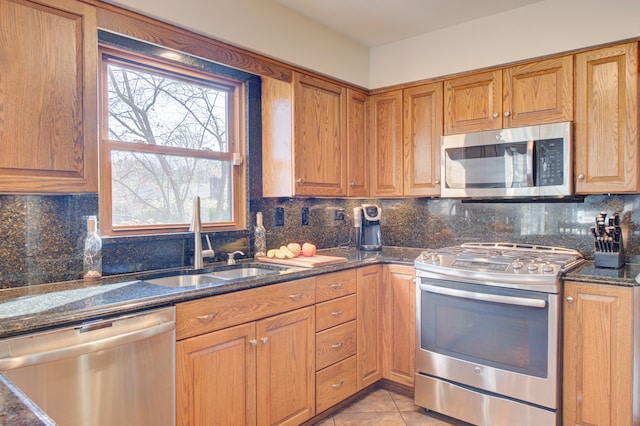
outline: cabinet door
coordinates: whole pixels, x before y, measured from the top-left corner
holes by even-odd
[[[502,70],[496,70],[487,72],[478,73],[448,80],[444,84],[444,110],[445,134],[453,134],[489,130],[502,129]]]
[[[564,318],[563,425],[597,425],[601,426],[632,425],[633,331],[633,288],[625,287],[565,282]]]
[[[314,395],[315,391],[315,336],[314,307],[309,307],[274,316],[257,322],[258,351],[257,372],[257,411],[258,425],[298,425],[314,415],[315,405]]]
[[[381,321],[382,307],[381,293],[382,277],[382,270],[380,265],[367,266],[357,270],[357,371],[358,391],[382,379],[381,337],[382,325]]]
[[[535,62],[507,68],[503,71],[503,128],[569,121],[573,120],[573,56],[564,56],[557,58]]]
[[[367,112],[368,96],[350,89],[347,92],[347,130],[348,164],[347,168],[348,178],[348,182],[347,195],[351,197],[365,197],[369,195],[367,158],[368,160],[368,119]]]
[[[403,195],[403,135],[402,128],[403,122],[402,107],[402,90],[393,91],[374,95],[370,98],[370,145],[372,152],[370,159],[370,193],[372,197],[399,196]]]
[[[295,195],[312,196],[346,196],[347,166],[346,124],[346,88],[327,81],[296,73],[294,77],[294,147],[295,169]]]
[[[440,139],[442,135],[443,120],[442,116],[443,102],[443,82],[438,82],[406,89],[403,94],[404,110],[404,163],[404,179],[403,194],[415,196],[440,196]]]
[[[636,42],[584,52],[576,55],[575,150],[576,156],[576,166],[574,170],[576,194],[635,192],[639,191],[638,132],[638,46]]]
[[[415,339],[416,323],[415,270],[412,266],[398,265],[385,265],[383,292],[383,350],[384,378],[413,387],[414,383],[416,346]]]
[[[191,426],[222,425],[256,425],[256,366],[255,323],[246,324],[188,339],[178,342],[176,348],[176,383],[177,425]]]
[[[97,28],[95,7],[71,0],[52,0],[22,1],[0,0],[0,193],[48,193],[97,192]]]

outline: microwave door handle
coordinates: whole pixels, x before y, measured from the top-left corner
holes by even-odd
[[[429,292],[449,296],[474,300],[520,306],[538,308],[546,308],[546,300],[499,295],[493,294],[472,292],[468,291],[442,287],[425,284],[421,284],[419,289]]]
[[[530,139],[527,143],[527,150],[526,163],[527,171],[526,169],[527,185],[529,187],[534,187],[533,171],[534,151],[535,141]]]
[[[506,147],[505,150],[505,188],[509,188],[513,187],[514,178],[515,178],[514,156],[512,151],[510,147]]]

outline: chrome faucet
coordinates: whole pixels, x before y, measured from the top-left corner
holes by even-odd
[[[194,269],[203,269],[203,257],[215,257],[215,252],[212,248],[209,237],[206,233],[205,238],[207,242],[207,250],[202,250],[202,226],[200,212],[200,197],[196,196],[194,200],[194,204],[192,221],[190,225],[189,231],[194,232],[194,258],[193,265]]]
[[[230,265],[235,265],[236,263],[236,261],[234,257],[236,254],[245,255],[242,251],[235,251],[233,252],[228,254],[228,259],[227,264]]]

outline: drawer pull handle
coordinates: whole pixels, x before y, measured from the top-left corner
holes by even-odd
[[[332,387],[334,388],[338,388],[344,385],[344,381],[343,380],[338,383],[333,384]]]
[[[337,289],[341,288],[343,285],[343,283],[335,283],[331,285],[332,288]]]
[[[197,316],[196,318],[201,321],[210,320],[215,318],[218,314],[218,312],[214,312],[214,313],[206,315]]]
[[[257,341],[256,339],[251,339],[249,342],[252,346],[256,346],[257,345]]]
[[[268,337],[265,337],[261,338],[262,343],[264,344],[268,343],[268,339],[269,341]]]
[[[289,295],[289,298],[292,299],[300,299],[303,295],[303,293],[299,293],[295,294]]]
[[[332,312],[332,314],[330,315],[335,316],[339,316],[343,314],[343,311],[341,310],[337,311]]]
[[[344,343],[345,342],[338,342],[340,343],[333,344],[330,346],[334,349],[338,349],[342,347]]]

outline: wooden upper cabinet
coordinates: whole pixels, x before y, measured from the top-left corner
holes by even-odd
[[[576,55],[575,153],[576,157],[574,175],[576,192],[581,194],[639,192],[638,119],[638,44],[634,42],[585,52]]]
[[[96,11],[93,6],[70,0],[0,0],[0,193],[54,193],[97,192],[98,183],[97,142],[97,34]]]
[[[556,58],[529,63],[504,69],[503,74],[503,127],[508,128],[568,121],[573,120],[573,56],[569,55]]]
[[[445,134],[451,134],[501,129],[505,128],[568,121],[573,120],[573,57],[569,55],[506,68],[472,74],[445,81]]]
[[[353,197],[365,197],[369,195],[368,173],[369,169],[367,162],[369,152],[368,149],[368,118],[367,114],[368,96],[362,93],[349,89],[347,91],[347,145],[348,159],[347,168],[348,180],[347,195]]]
[[[445,134],[453,134],[489,130],[502,129],[502,70],[491,71],[473,74],[444,81],[444,128]]]
[[[293,82],[289,83],[267,78],[263,79],[263,197],[306,196],[347,196],[347,168],[346,119],[347,103],[346,88],[335,83],[294,72]]]
[[[383,93],[370,96],[370,145],[371,149],[370,166],[370,196],[376,197],[403,196],[403,188],[403,93],[401,89]]]
[[[443,82],[437,82],[405,89],[403,94],[404,112],[403,128],[404,132],[404,173],[403,194],[411,196],[440,196],[440,140],[443,129]]]

